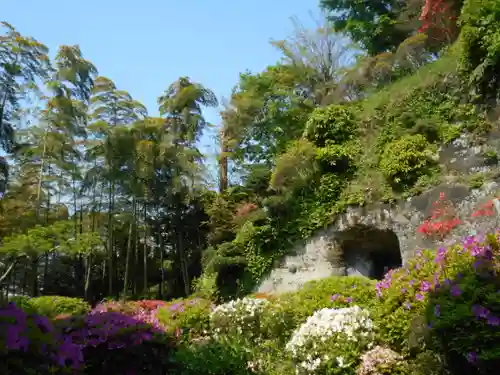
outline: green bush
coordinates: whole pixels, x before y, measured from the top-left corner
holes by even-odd
[[[248,375],[253,374],[248,367],[248,362],[251,357],[249,351],[236,342],[223,342],[207,338],[195,342],[185,343],[179,347],[174,357],[178,371],[174,373],[185,375]]]
[[[440,249],[434,260],[437,267],[426,310],[426,320],[430,327],[429,340],[432,349],[443,354],[453,373],[482,374],[497,374],[500,363],[500,255],[499,232],[482,237],[472,237],[447,249]]]
[[[305,140],[299,140],[291,143],[284,154],[278,156],[275,163],[275,167],[271,175],[270,184],[271,188],[278,191],[291,191],[306,185],[317,170],[316,165],[316,150],[313,144]]]
[[[424,136],[418,135],[406,135],[401,138],[386,145],[380,160],[380,167],[389,182],[395,186],[402,188],[408,188],[412,186],[422,177],[430,173],[437,163],[434,159],[436,148],[428,142]]]
[[[356,137],[358,129],[356,113],[353,107],[342,105],[331,105],[329,106],[316,108],[310,116],[306,124],[304,134],[305,138],[312,142],[318,147],[324,147],[329,143],[341,144],[351,140]]]
[[[478,93],[488,98],[493,98],[497,97],[500,86],[500,80],[497,75],[500,68],[500,2],[496,0],[465,0],[464,3],[460,20],[461,30],[460,38],[461,56],[460,64],[464,74],[468,76],[471,84],[475,87]]]
[[[424,314],[425,308],[425,292],[429,287],[437,266],[433,263],[434,255],[432,251],[427,250],[418,254],[418,256],[408,262],[405,267],[390,271],[385,276],[383,280],[376,284],[377,302],[373,309],[378,332],[379,341],[406,355],[414,349],[422,349],[423,341],[426,331]]]
[[[375,301],[375,281],[363,277],[351,276],[338,276],[312,281],[305,284],[299,291],[286,293],[280,296],[277,301],[282,307],[283,313],[289,315],[293,323],[291,326],[296,327],[303,323],[313,312],[322,308],[337,308],[349,306],[353,304],[363,307],[370,307]]]
[[[213,306],[212,302],[207,299],[197,298],[184,299],[176,300],[171,302],[166,306],[159,309],[157,313],[157,317],[163,326],[167,327],[167,331],[174,335],[185,334],[190,338],[204,336],[209,330],[210,314],[212,310]]]
[[[374,308],[379,340],[406,355],[428,356],[427,364],[434,362],[434,370],[428,373],[439,373],[440,358],[445,359],[446,368],[453,374],[493,374],[500,363],[500,248],[497,233],[486,236],[470,237],[459,243],[448,248],[441,248],[436,251],[425,250],[421,252],[403,268],[387,274],[384,280],[377,284],[378,302]],[[414,360],[413,365],[422,368],[424,364],[422,360]]]
[[[355,141],[339,145],[337,144],[330,144],[326,147],[318,148],[316,153],[316,157],[320,164],[322,171],[334,173],[344,173],[349,171],[353,171],[356,159],[362,150],[360,143]]]
[[[43,296],[30,299],[30,303],[38,314],[53,318],[60,314],[75,315],[82,315],[88,313],[91,309],[89,304],[82,299],[60,296]]]
[[[37,313],[35,308],[31,302],[31,298],[26,296],[14,296],[9,298],[9,302],[10,302],[14,303],[17,307],[21,309],[28,314],[33,314]]]

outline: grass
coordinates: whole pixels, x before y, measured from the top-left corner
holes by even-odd
[[[400,79],[371,95],[361,103],[362,112],[364,116],[368,118],[372,116],[377,109],[392,102],[403,100],[409,94],[417,89],[429,86],[443,80],[443,78],[458,71],[459,53],[459,47],[454,46],[445,54],[438,59],[425,65],[412,75]]]

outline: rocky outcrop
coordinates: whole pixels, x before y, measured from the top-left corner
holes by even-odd
[[[443,183],[422,194],[394,204],[374,204],[362,207],[350,207],[327,228],[320,231],[303,243],[297,244],[294,250],[282,262],[280,266],[274,269],[258,288],[258,292],[275,293],[297,290],[307,281],[334,275],[351,275],[358,274],[373,277],[374,268],[380,267],[380,260],[391,258],[386,267],[394,267],[394,254],[398,253],[400,263],[404,263],[420,248],[438,247],[456,242],[469,235],[487,232],[497,228],[500,214],[500,203],[497,198],[500,192],[500,178],[494,178],[479,188],[472,188],[468,185],[455,182],[462,176],[479,172],[498,171],[498,162],[485,161],[485,149],[497,145],[497,138],[491,138],[489,143],[472,147],[467,137],[463,136],[448,146],[441,149],[440,158],[446,172],[453,176],[448,183]],[[441,192],[452,203],[458,216],[462,222],[442,241],[430,240],[417,232],[418,227],[430,216],[433,210],[433,203],[439,200]],[[473,213],[489,201],[491,205],[491,215],[474,217]],[[378,260],[366,254],[379,254]],[[332,256],[332,251],[343,256],[336,258]]]

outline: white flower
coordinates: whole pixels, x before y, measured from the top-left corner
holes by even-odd
[[[336,358],[336,359],[338,366],[342,368],[345,367],[344,360],[344,358],[340,356]]]
[[[256,325],[258,323],[258,319],[266,310],[270,303],[268,300],[264,299],[250,298],[247,297],[242,299],[233,300],[227,303],[217,306],[212,312],[210,318],[212,326],[214,329],[227,333],[230,331],[235,331],[239,333],[246,333],[250,334],[255,333]]]
[[[335,334],[341,333],[345,335],[348,340],[357,341],[359,334],[370,338],[373,334],[373,323],[369,316],[369,312],[357,306],[347,308],[335,309],[325,308],[317,311],[311,316],[294,333],[291,339],[286,345],[286,349],[294,354],[309,341],[312,339],[319,339],[324,342]]]
[[[364,346],[374,340],[374,327],[368,311],[356,306],[347,308],[335,309],[325,308],[317,311],[311,316],[295,331],[292,337],[286,346],[286,350],[290,352],[293,358],[299,362],[298,372],[314,373],[322,364],[329,362],[330,357],[324,354],[325,342],[328,347],[327,341],[340,335],[339,339],[354,342],[360,345]],[[338,367],[343,368],[350,366],[346,362],[344,357],[337,351],[335,359]]]

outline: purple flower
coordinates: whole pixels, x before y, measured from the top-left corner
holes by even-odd
[[[424,301],[425,297],[423,294],[419,293],[418,292],[415,296],[415,298],[419,301]]]
[[[10,350],[16,350],[27,351],[29,344],[29,340],[25,337],[24,333],[25,329],[24,327],[20,327],[17,325],[11,325],[7,327],[7,348]]]
[[[336,301],[340,296],[340,294],[335,294],[331,296],[331,301]]]
[[[475,245],[470,248],[470,252],[472,256],[476,257],[481,255],[483,250],[480,246],[476,245]]]
[[[177,311],[178,310],[182,307],[182,303],[178,303],[171,305],[169,308],[169,310],[173,311]]]
[[[474,261],[473,266],[473,267],[476,272],[483,266],[484,262],[482,259],[478,259]]]
[[[460,288],[457,284],[454,284],[451,289],[450,292],[453,297],[461,296],[462,292]]]
[[[442,265],[445,260],[447,251],[447,249],[442,247],[438,249],[437,254],[434,260],[435,262],[436,263]]]
[[[420,288],[422,292],[427,292],[431,289],[431,285],[430,283],[426,281],[422,281],[421,283],[421,287]]]
[[[491,326],[499,326],[500,324],[500,319],[499,317],[492,314],[489,314],[487,320],[487,324]]]
[[[441,309],[439,304],[435,306],[434,309],[434,315],[437,317],[439,317],[441,313]]]
[[[469,352],[466,357],[468,362],[472,364],[475,364],[477,361],[477,353],[475,352]]]
[[[406,308],[404,309],[410,310],[412,306],[411,305],[409,302],[405,302],[404,307]]]
[[[473,305],[472,308],[472,313],[478,318],[487,318],[489,315],[489,310],[486,308],[482,306],[478,305]]]

